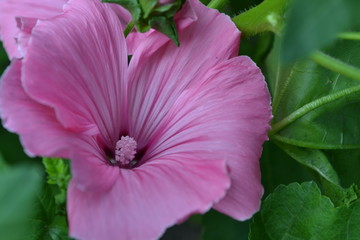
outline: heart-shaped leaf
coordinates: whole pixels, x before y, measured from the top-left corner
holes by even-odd
[[[360,200],[353,201],[349,206],[345,205],[335,208],[329,198],[322,196],[319,189],[315,183],[311,182],[301,183],[303,184],[293,183],[287,186],[281,185],[270,195],[264,201],[260,212],[256,214],[251,225],[250,236],[249,240],[276,240],[280,239],[287,240],[306,240],[310,239],[317,240],[330,240],[349,239],[356,240],[360,235],[360,228],[358,227],[360,223]]]

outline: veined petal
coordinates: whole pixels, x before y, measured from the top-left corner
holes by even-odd
[[[270,128],[270,123],[272,116],[270,103],[271,103],[270,95],[260,69],[255,66],[251,59],[245,56],[234,58],[217,73],[223,77],[217,76],[221,79],[227,78],[230,80],[241,79],[245,80],[240,84],[237,90],[235,86],[234,90],[239,92],[238,101],[233,101],[238,104],[235,121],[236,125],[233,132],[235,138],[232,146],[238,148],[236,155],[228,159],[228,165],[231,170],[231,187],[224,199],[214,206],[214,208],[238,220],[245,220],[250,218],[253,214],[259,210],[263,189],[260,179],[260,168],[259,164],[262,151],[262,145],[268,138],[267,133]]]
[[[206,159],[195,159],[190,155],[178,155],[174,154],[155,162],[130,170],[121,170],[118,179],[113,187],[107,192],[99,194],[81,191],[71,181],[68,193],[68,214],[70,226],[70,235],[76,238],[90,240],[106,239],[110,240],[121,239],[131,240],[158,239],[167,227],[184,220],[190,215],[196,213],[204,213],[217,201],[222,197],[229,186],[229,181],[224,160],[210,161]]]
[[[132,17],[129,11],[118,4],[108,3],[104,3],[109,5],[117,15],[121,23],[122,27],[122,29],[125,29],[130,21]]]
[[[22,62],[19,60],[14,60],[1,78],[0,95],[0,111],[4,126],[9,130],[18,133],[25,150],[30,156],[42,155],[43,156],[60,157],[69,158],[72,151],[73,142],[77,140],[76,135],[68,131],[64,130],[57,120],[53,109],[38,103],[29,97],[24,91],[21,82],[21,70]]]
[[[170,40],[167,36],[163,35],[158,35],[160,34],[156,31],[152,29],[151,28],[148,32],[142,33],[135,31],[130,32],[126,39],[128,49],[128,53],[133,55],[137,48],[142,46],[144,41],[148,42],[147,43],[146,45],[147,47],[146,54],[150,55],[154,52],[165,43],[169,42]],[[153,46],[150,48],[147,46]]]
[[[49,18],[57,15],[62,13],[62,8],[67,0],[5,0],[0,1],[0,36],[6,50],[10,59],[17,57],[21,57],[22,55],[18,50],[16,39],[19,29],[17,28],[16,17],[23,17],[41,19]]]
[[[72,0],[64,9],[64,14],[58,16],[48,20],[40,20],[33,29],[23,67],[23,84],[26,91],[30,96],[38,101],[55,109],[56,115],[63,126],[71,131],[98,136],[100,144],[107,148],[113,148],[125,123],[125,110],[127,95],[126,89],[127,67],[127,55],[125,42],[119,18],[108,4],[104,4],[97,0]]]
[[[18,50],[21,56],[25,56],[31,34],[33,28],[36,24],[37,23],[37,19],[36,18],[18,17],[16,19],[19,30],[19,32],[17,35],[16,39]]]
[[[104,194],[112,188],[115,182],[119,176],[119,168],[110,165],[105,152],[103,148],[97,142],[96,138],[92,137],[82,136],[81,142],[79,140],[75,146],[77,150],[72,155],[71,160],[72,180],[74,185],[79,189],[83,191],[91,192],[95,192],[98,194]]]
[[[207,8],[199,2],[194,0],[188,0],[175,18],[181,18],[182,15],[186,16],[196,14],[197,19],[178,29],[180,44],[178,48],[172,41],[168,41],[161,46],[153,44],[157,39],[163,43],[164,37],[161,33],[153,32],[136,48],[129,67],[129,115],[130,123],[129,132],[135,139],[139,139],[138,145],[140,148],[144,147],[159,128],[159,124],[180,95],[186,89],[195,83],[213,67],[220,62],[237,55],[240,34],[235,26],[229,17],[215,10]]]
[[[159,124],[157,134],[152,137],[144,158],[145,166],[147,162],[158,161],[158,157],[163,158],[170,154],[192,154],[195,159],[201,157],[211,160],[221,159],[226,161],[229,168],[231,180],[231,187],[223,200],[216,205],[216,209],[229,215],[238,220],[243,220],[248,218],[259,209],[261,199],[263,192],[260,180],[260,174],[259,159],[261,155],[263,142],[267,139],[267,134],[271,117],[270,96],[260,69],[247,57],[242,56],[228,60],[217,66],[182,93]]]

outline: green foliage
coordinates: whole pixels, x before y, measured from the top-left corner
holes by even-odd
[[[240,222],[233,219],[227,216],[216,211],[212,210],[203,216],[203,226],[202,239],[207,240],[231,240],[246,239],[248,234],[249,221],[244,222]]]
[[[207,6],[210,8],[219,9],[223,8],[224,6],[225,5],[226,5],[229,0],[211,0],[208,4]]]
[[[347,29],[351,21],[351,16],[349,12],[350,1],[345,0],[319,0],[315,1],[311,0],[293,0],[284,34],[282,50],[282,57],[284,61],[289,62],[305,56],[313,50],[319,48],[333,40],[337,32]]]
[[[48,229],[47,233],[43,236],[43,239],[50,240],[71,240],[73,239],[68,236],[68,229],[66,217],[62,216],[55,216],[52,220],[51,224],[48,228]]]
[[[360,117],[356,115],[360,112],[360,87],[359,83],[330,70],[324,68],[309,60],[302,60],[289,67],[282,65],[278,59],[278,49],[276,45],[274,50],[268,61],[270,87],[273,97],[273,109],[274,119],[273,129],[271,133],[276,140],[289,144],[304,147],[323,149],[339,149],[360,148],[360,130]],[[354,54],[360,50],[360,42],[338,41],[334,46],[328,49],[328,53],[334,57],[356,66],[360,66],[360,54]]]
[[[66,192],[69,181],[71,177],[69,164],[68,160],[61,159],[43,158],[43,163],[45,167],[45,169],[48,175],[47,179],[47,183],[51,185],[54,185],[54,190],[56,193],[55,198],[56,202],[58,205],[65,204],[66,200]]]
[[[2,74],[2,73],[9,64],[9,60],[6,53],[3,48],[2,45],[1,41],[0,43],[0,74]]]
[[[288,240],[292,239],[305,240],[311,239],[318,240],[358,239],[360,235],[360,228],[356,227],[360,224],[360,200],[351,201],[351,204],[335,207],[328,197],[322,196],[318,187],[312,182],[307,182],[301,184],[293,183],[287,186],[281,185],[272,194],[267,197],[263,203],[261,211],[255,217],[251,225],[250,240],[277,240],[279,239]]]
[[[178,46],[180,45],[178,38],[178,35],[176,29],[175,23],[173,18],[169,18],[164,16],[154,16],[153,18],[149,20],[149,23],[151,27],[161,32],[167,36]]]
[[[279,33],[284,23],[284,16],[288,0],[265,0],[260,4],[253,8],[233,18],[233,20],[236,25],[244,34],[248,35],[252,35],[268,31]]]
[[[37,194],[37,199],[33,206],[35,211],[29,221],[28,225],[31,226],[28,231],[26,235],[27,235],[27,239],[41,239],[48,235],[51,224],[55,216],[56,212],[56,206],[53,194],[49,186],[44,183],[42,189]]]
[[[27,223],[28,227],[24,240],[36,240],[40,239],[51,240],[65,240],[72,239],[68,237],[68,229],[66,220],[66,216],[58,215],[63,210],[61,205],[58,205],[55,201],[55,197],[51,188],[48,184],[43,183],[43,186],[40,192],[38,192],[36,201],[34,203],[33,207],[34,211],[31,217]]]
[[[336,171],[340,179],[342,186],[348,187],[354,183],[360,186],[360,176],[359,172],[360,166],[360,149],[356,149],[352,150],[332,150],[324,151]]]
[[[294,181],[308,181],[313,179],[313,175],[309,174],[307,170],[295,161],[281,149],[272,142],[265,142],[263,152],[261,159],[262,181],[265,191],[265,196],[269,194],[280,184],[288,184]],[[249,221],[241,222],[235,220],[225,215],[215,211],[211,211],[203,216],[203,225],[202,239],[207,240],[216,240],[220,239],[229,240],[238,240],[247,239],[247,235],[249,230]],[[262,233],[257,231],[256,231],[258,233]]]
[[[289,184],[296,181],[301,182],[315,180],[313,175],[302,165],[295,161],[272,141],[267,141],[263,146],[263,153],[260,160],[261,165],[262,183],[264,187],[265,192],[264,196],[266,196],[275,190],[279,184]]]
[[[1,153],[0,154],[0,173],[3,169],[4,170],[8,168],[8,166],[3,157]]]
[[[7,167],[0,170],[0,227],[1,239],[12,240],[36,240],[40,239],[53,240],[66,240],[70,239],[67,235],[67,224],[64,216],[55,216],[58,212],[58,206],[56,205],[53,193],[50,187],[46,184],[42,182],[43,178],[38,174],[42,172],[38,168],[30,166],[18,166],[16,167]]]
[[[25,162],[31,159],[26,155],[20,143],[19,138],[18,136],[12,133],[8,132],[1,126],[0,127],[0,151],[4,159],[4,161],[10,164],[13,163]]]
[[[326,156],[322,151],[314,149],[301,148],[279,142],[278,144],[287,154],[300,163],[313,170],[314,171],[327,181],[331,183],[336,185],[340,185],[338,177],[336,172],[329,161]]]
[[[172,2],[163,5],[159,5],[157,0],[103,0],[103,2],[110,2],[115,3],[121,5],[130,11],[132,15],[132,20],[135,24],[137,30],[141,32],[145,32],[153,28],[161,32],[167,36],[179,47],[179,43],[176,27],[174,21],[174,16],[176,13],[182,6],[185,0],[175,0]]]
[[[34,212],[32,207],[35,200],[36,202],[36,193],[41,189],[41,178],[38,176],[36,168],[25,166],[16,167],[4,169],[0,171],[0,227],[1,239],[12,240],[19,240],[26,239],[27,233],[32,227],[29,223],[29,218]]]

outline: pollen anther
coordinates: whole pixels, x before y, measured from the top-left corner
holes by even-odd
[[[121,165],[127,165],[134,159],[136,152],[137,144],[135,140],[131,137],[127,136],[122,136],[120,140],[116,142],[115,156],[115,160]]]

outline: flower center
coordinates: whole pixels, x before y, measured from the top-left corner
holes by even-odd
[[[115,161],[121,166],[127,166],[136,164],[136,162],[132,163],[135,157],[137,145],[136,141],[131,137],[127,136],[122,136],[120,140],[118,140],[116,144],[115,155]]]

